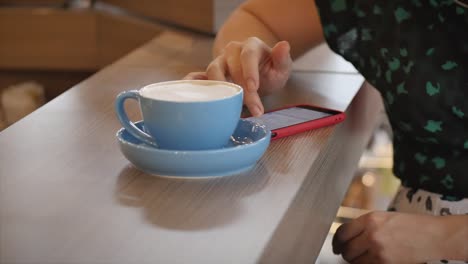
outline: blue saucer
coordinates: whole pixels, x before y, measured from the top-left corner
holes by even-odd
[[[160,149],[150,146],[142,142],[131,135],[123,128],[118,131],[116,135],[122,152],[127,159],[136,167],[145,172],[161,176],[184,177],[202,177],[225,176],[241,173],[250,170],[265,152],[270,142],[271,132],[263,126],[251,121],[241,119],[230,141],[224,148],[212,150],[188,151],[180,151]],[[144,128],[143,120],[134,124],[140,128]]]

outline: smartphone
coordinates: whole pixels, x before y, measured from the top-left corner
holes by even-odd
[[[328,126],[342,122],[345,118],[345,113],[340,111],[322,108],[317,106],[300,104],[302,105],[295,105],[269,111],[259,117],[254,117],[250,116],[243,119],[254,121],[264,125],[272,132],[272,140],[281,138],[306,131]]]

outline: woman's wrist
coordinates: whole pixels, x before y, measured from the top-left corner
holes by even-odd
[[[437,225],[440,232],[436,232],[442,237],[436,238],[440,241],[434,244],[438,244],[440,248],[439,249],[435,249],[440,259],[459,260],[468,261],[468,215],[454,215],[450,216],[440,216],[436,217]]]

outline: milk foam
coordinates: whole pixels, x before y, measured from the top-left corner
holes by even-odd
[[[233,85],[225,84],[218,82],[200,81],[182,82],[171,82],[151,85],[144,88],[140,91],[140,94],[145,97],[160,100],[182,102],[195,102],[216,100],[230,97],[238,93],[240,89]]]

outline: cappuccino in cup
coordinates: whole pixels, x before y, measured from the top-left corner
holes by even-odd
[[[196,102],[209,101],[227,98],[239,92],[239,87],[231,86],[224,83],[213,82],[211,81],[200,80],[200,81],[166,83],[147,86],[140,90],[140,94],[145,97],[157,100],[181,102]]]
[[[141,89],[123,92],[116,97],[116,112],[121,123],[128,132],[145,143],[162,149],[175,150],[204,150],[221,148],[227,144],[239,121],[242,108],[243,91],[240,86],[228,82],[205,80],[183,80],[151,84]],[[124,108],[124,101],[130,98],[139,102],[144,124],[144,131],[140,130],[129,120]]]

